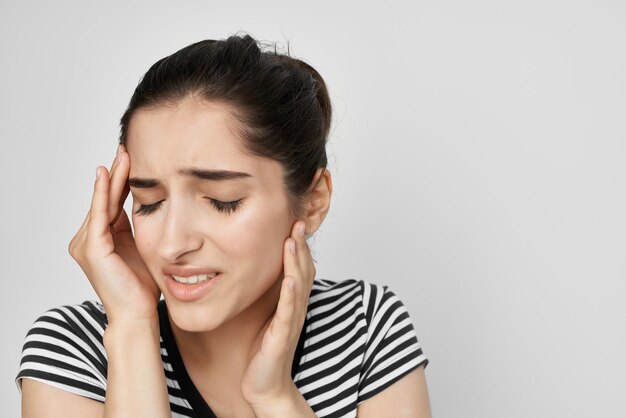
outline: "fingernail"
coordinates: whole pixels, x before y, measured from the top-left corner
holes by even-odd
[[[96,169],[96,179],[98,179],[100,175],[100,171],[98,166]]]
[[[122,149],[122,144],[119,144],[117,148],[116,155],[117,156],[119,155]]]
[[[289,247],[292,254],[295,254],[296,250],[295,242],[292,240],[290,240],[289,243]]]
[[[304,223],[300,223],[299,227],[298,228],[298,232],[300,236],[303,236],[305,231],[305,225]]]

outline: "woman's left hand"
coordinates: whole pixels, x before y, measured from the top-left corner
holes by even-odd
[[[299,220],[294,223],[290,237],[286,239],[283,248],[284,278],[282,282],[277,310],[272,318],[259,334],[262,339],[259,350],[252,356],[241,382],[241,389],[244,399],[252,406],[272,404],[299,394],[291,376],[292,363],[299,337],[307,312],[309,297],[316,271],[304,233],[305,221]],[[293,242],[296,251],[290,250]],[[293,283],[293,289],[288,287]]]

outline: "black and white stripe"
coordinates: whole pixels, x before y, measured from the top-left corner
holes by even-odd
[[[81,304],[57,307],[47,311],[35,321],[27,333],[23,346],[19,371],[15,380],[21,393],[20,379],[26,377],[45,382],[65,390],[103,402],[105,398],[107,369],[107,358],[102,339],[106,325],[106,319],[102,305],[94,301],[86,301]]]
[[[318,417],[356,417],[356,405],[375,395],[420,365],[426,366],[428,361],[421,349],[409,314],[401,301],[388,287],[359,280],[334,281],[316,278],[310,295],[307,315],[292,371],[294,382]],[[58,307],[47,311],[36,320],[28,332],[24,343],[20,365],[15,381],[21,392],[19,379],[27,377],[42,381],[65,390],[102,402],[106,392],[107,357],[101,340],[107,323],[104,307],[98,301],[86,301],[81,304]],[[169,399],[173,417],[215,416],[200,396],[185,370],[165,316],[161,315],[161,356],[168,387]]]

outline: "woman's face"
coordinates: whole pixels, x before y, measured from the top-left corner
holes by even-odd
[[[254,309],[260,298],[282,277],[284,240],[289,236],[295,219],[290,214],[286,192],[282,180],[282,167],[274,160],[247,155],[239,148],[238,141],[230,129],[235,123],[226,107],[222,104],[193,99],[186,99],[176,105],[152,110],[141,109],[135,113],[129,126],[127,148],[131,163],[129,177],[133,199],[132,221],[137,248],[167,302],[169,312],[178,327],[188,331],[209,331],[248,308]],[[223,275],[214,288],[197,300],[181,301],[173,297],[165,283],[164,268],[171,265],[214,268]],[[205,170],[223,170],[247,173],[246,177],[217,180],[201,179],[178,171],[190,169]],[[219,210],[210,199],[225,202],[240,201],[234,210]],[[161,202],[151,213],[136,213],[141,205],[150,205]],[[150,187],[141,187],[137,179],[153,179],[155,184]]]

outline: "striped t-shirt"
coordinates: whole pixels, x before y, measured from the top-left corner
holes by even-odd
[[[292,364],[292,378],[301,393],[318,417],[355,417],[358,404],[382,391],[396,381],[421,365],[429,364],[418,342],[412,321],[403,303],[386,285],[379,285],[360,280],[333,281],[315,278],[309,298],[307,312]],[[108,322],[104,308],[100,302],[87,300],[80,304],[60,306],[46,311],[32,325],[25,338],[19,370],[15,380],[21,395],[21,378],[31,378],[104,403],[107,383],[107,355],[103,345],[103,334]],[[185,368],[170,327],[165,301],[161,300],[158,305],[162,362],[168,388],[170,406],[173,418],[184,417],[216,417],[199,393]]]

